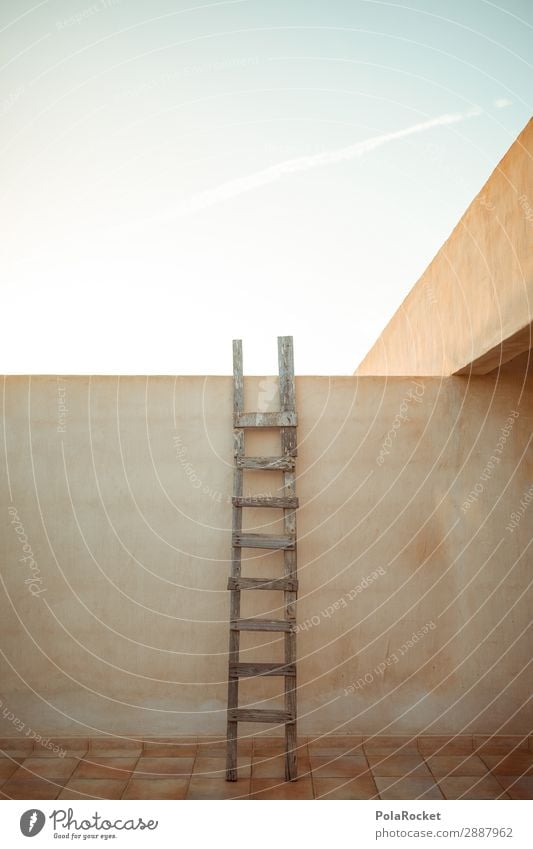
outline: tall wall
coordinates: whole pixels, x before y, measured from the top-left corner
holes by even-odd
[[[511,371],[495,377],[434,379],[306,377],[297,379],[300,451],[298,460],[300,597],[299,602],[299,710],[301,732],[421,733],[496,732],[520,733],[531,728],[525,705],[531,686],[526,630],[531,616],[526,591],[530,578],[528,498],[533,472],[529,443],[533,421],[531,378]],[[109,732],[138,734],[217,733],[225,729],[229,571],[232,458],[231,379],[222,377],[66,377],[12,377],[5,380],[5,446],[7,463],[2,463],[0,656],[2,735],[16,733],[16,722],[39,733],[86,734]],[[247,384],[247,409],[276,407],[276,380],[257,378]],[[282,646],[270,636],[244,636],[245,658],[276,659]],[[279,555],[250,553],[243,574],[276,575],[280,569]],[[277,612],[278,594],[248,593],[243,613]],[[275,702],[279,681],[247,682],[242,696]],[[248,491],[274,492],[271,474],[251,472]],[[249,454],[260,450],[255,433],[246,447]],[[250,517],[250,526],[264,520],[264,513]],[[262,435],[276,451],[274,434]]]
[[[393,317],[356,371],[357,375],[450,375],[462,370],[483,374],[531,347],[531,323],[533,316],[533,118],[518,137],[436,256]]]

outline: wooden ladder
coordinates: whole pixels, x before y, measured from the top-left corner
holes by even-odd
[[[297,780],[296,735],[296,607],[297,589],[296,510],[298,503],[295,493],[295,458],[297,454],[293,342],[292,337],[282,336],[278,340],[280,411],[244,413],[242,340],[233,340],[234,420],[234,453],[233,524],[231,574],[227,585],[231,593],[230,613],[226,780],[237,781],[237,722],[261,722],[285,725],[285,780]],[[273,710],[238,708],[239,678],[255,676],[280,676],[284,678],[284,710]],[[284,636],[284,663],[240,663],[240,631],[282,632]],[[243,548],[283,550],[284,576],[276,579],[241,577],[241,557]],[[284,592],[284,619],[241,618],[240,608],[242,590],[273,590]],[[246,507],[283,509],[283,535],[253,534],[242,530],[242,511]],[[244,470],[273,470],[283,474],[283,493],[281,497],[243,496]],[[246,456],[244,448],[245,429],[259,427],[280,429],[281,451],[279,456]]]

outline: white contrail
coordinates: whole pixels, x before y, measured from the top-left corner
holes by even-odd
[[[247,176],[227,181],[214,188],[197,193],[188,199],[155,215],[147,216],[113,230],[107,230],[107,234],[112,237],[144,231],[146,227],[186,217],[222,202],[275,182],[288,175],[302,172],[358,158],[384,145],[437,127],[459,123],[483,113],[481,108],[475,107],[464,113],[447,113],[400,130],[376,136],[348,146],[311,155],[286,160]]]
[[[213,189],[206,190],[162,214],[164,219],[184,216],[210,207],[218,203],[277,181],[286,175],[304,172],[317,168],[358,158],[375,149],[391,142],[440,126],[458,123],[480,114],[483,110],[475,108],[466,113],[457,113],[445,114],[400,130],[373,137],[345,147],[308,156],[304,156],[283,161],[253,174],[226,182]]]

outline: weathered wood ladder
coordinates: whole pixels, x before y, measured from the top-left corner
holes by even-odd
[[[297,589],[296,510],[298,503],[295,493],[295,458],[297,454],[294,367],[292,337],[278,337],[280,412],[244,413],[242,340],[233,340],[234,413],[234,466],[232,564],[228,587],[231,592],[230,615],[226,780],[237,781],[237,722],[261,722],[285,725],[286,780],[297,780],[296,735],[296,607]],[[238,708],[239,678],[255,676],[280,676],[284,678],[284,710]],[[284,636],[284,663],[240,663],[240,631],[282,632]],[[243,548],[283,550],[284,576],[276,579],[241,577],[241,557]],[[242,590],[275,590],[284,592],[284,619],[241,618],[241,594]],[[283,509],[283,535],[253,534],[242,530],[242,510],[248,506]],[[283,477],[282,497],[243,496],[244,470],[270,470],[281,472]],[[281,456],[245,456],[244,445],[245,428],[280,428]]]

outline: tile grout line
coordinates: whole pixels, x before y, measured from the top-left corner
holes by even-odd
[[[502,783],[499,781],[498,776],[490,771],[490,775],[494,777],[498,785],[501,787],[504,794],[504,798],[512,799],[512,797],[508,792],[508,788],[503,787]],[[501,794],[500,796],[497,798],[501,798]],[[513,782],[513,784],[515,783],[517,782]]]
[[[486,775],[480,775],[482,776],[474,775],[470,776],[449,774],[445,776],[435,777],[435,780],[445,800],[450,801],[446,795],[440,781],[449,778],[471,778],[475,780],[474,783],[476,785],[489,776],[495,778],[496,782],[502,789],[504,793],[504,797],[509,799],[512,798],[508,795],[506,790],[498,779],[498,777],[487,767],[488,771]],[[461,800],[465,799],[464,794],[463,794],[457,798]],[[501,794],[496,798],[501,798],[503,794]],[[428,768],[431,770],[428,763]]]
[[[313,800],[316,800],[315,780],[312,767],[309,746],[309,737],[306,737],[307,741],[305,747],[307,760],[309,764],[309,776],[310,776],[312,792],[313,796]]]
[[[124,799],[124,795],[127,791],[132,780],[137,766],[143,754],[144,746],[144,739],[141,744],[141,750],[139,755],[132,770],[129,778],[127,781],[123,791],[120,797],[120,801]]]
[[[64,791],[71,780],[76,771],[79,766],[81,761],[83,761],[85,756],[88,752],[88,748],[84,751],[80,758],[77,758],[78,763],[74,767],[72,771],[69,776],[63,784],[63,786],[56,798]]]
[[[192,777],[194,773],[194,770],[198,756],[199,743],[198,742],[198,737],[196,734],[195,738],[195,749],[193,758],[193,762],[189,776],[189,778],[184,796],[184,799],[187,800],[189,796],[191,781],[192,783]]]
[[[450,778],[476,778],[480,781],[488,776],[493,776],[492,772],[478,753],[475,751],[466,755],[462,754],[456,755],[444,755],[444,757],[455,757],[464,758],[460,765],[461,765],[469,758],[475,756],[479,757],[483,765],[487,770],[486,775],[476,775],[454,774],[454,770],[443,776],[437,776],[432,770],[428,758],[424,757],[426,764],[440,791],[445,799],[447,799],[444,789],[441,785],[441,781]],[[435,757],[433,754],[428,757]],[[443,756],[435,756],[439,758]]]
[[[513,776],[506,776],[508,777],[517,779],[508,788],[504,787],[497,774],[495,774],[490,771],[490,775],[493,775],[497,782],[502,788],[509,797],[510,799],[514,798],[507,792],[512,789],[517,782],[523,778],[529,777],[527,771],[519,775]],[[501,778],[506,777],[502,775]]]
[[[78,762],[71,774],[63,786],[63,790],[65,790],[72,779],[81,762],[83,762],[89,750],[89,745],[82,753],[78,760],[77,758]]]
[[[438,786],[440,791],[444,798],[446,798],[443,790],[439,783],[438,778],[433,772],[427,758],[422,754],[421,756],[431,775],[435,782]]]
[[[426,765],[429,772],[429,777],[440,792],[443,799],[446,798],[438,782],[437,778],[433,773],[423,754],[419,752],[418,754],[421,758],[424,765]],[[423,778],[428,778],[428,776],[420,776],[412,775],[413,772],[416,772],[416,767],[411,770],[399,776],[388,776],[391,778],[396,780],[392,782],[392,787],[403,779],[416,778],[418,777]],[[373,768],[370,767],[374,779],[388,777],[386,776],[378,776],[373,773]],[[420,796],[416,797],[417,800],[423,799],[424,795],[429,791],[425,790]],[[389,757],[395,752],[391,752],[386,756]],[[384,761],[380,761],[376,766],[378,766]],[[377,783],[375,780],[376,786],[377,788]]]
[[[19,763],[16,758],[12,758],[11,756],[7,756],[6,760],[7,759],[13,763],[17,763],[11,775],[6,778],[0,778],[0,789],[9,781],[11,777],[16,771],[21,764],[24,759],[22,759]]]
[[[72,779],[81,763],[84,762],[86,758],[89,753],[90,746],[90,742],[89,740],[86,748],[83,752],[80,758],[78,758],[78,763],[70,776],[63,789],[66,789],[67,785]]]
[[[376,777],[374,774],[369,761],[363,736],[361,746],[368,770],[372,778],[372,780],[376,789],[376,793],[377,799],[381,801],[381,797],[378,786],[376,781]]]
[[[22,781],[32,781],[36,779],[52,786],[59,788],[56,794],[52,799],[57,799],[64,789],[66,785],[70,780],[77,767],[75,764],[69,776],[65,779],[56,778],[51,776],[41,776],[26,768],[29,777],[21,780]],[[20,767],[24,768],[24,762],[28,759],[30,759],[35,751],[35,741],[32,741],[32,748],[28,754],[22,760],[13,773],[2,786],[12,780],[16,772]],[[52,761],[57,760],[57,758],[50,758],[48,760]],[[46,757],[42,759],[46,761]]]

